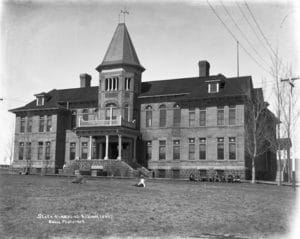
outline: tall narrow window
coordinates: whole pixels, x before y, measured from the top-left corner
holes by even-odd
[[[46,131],[48,132],[52,130],[52,116],[50,115],[47,116],[47,120]]]
[[[51,149],[51,142],[47,141],[49,142],[46,142],[45,157],[46,160],[50,160],[51,152],[50,153]]]
[[[108,83],[109,84],[108,82],[108,78],[106,78],[105,81],[105,91],[108,91],[109,87]]]
[[[152,127],[152,108],[151,106],[147,106],[146,109],[146,127]]]
[[[189,160],[195,160],[195,139],[193,138],[189,138]]]
[[[75,128],[77,123],[77,111],[75,110],[72,111],[71,120],[71,129]]]
[[[147,141],[146,144],[146,160],[148,161],[152,159],[152,141]]]
[[[191,108],[190,110],[189,108],[189,127],[194,127],[195,125],[195,108]]]
[[[165,160],[166,158],[166,141],[164,140],[160,140],[159,143],[159,160]]]
[[[203,107],[201,108],[200,108],[199,123],[200,126],[206,126],[206,109],[207,108]]]
[[[217,125],[220,126],[224,125],[224,108],[223,106],[219,106],[218,108],[217,106]]]
[[[230,137],[229,140],[229,159],[231,160],[235,160],[236,158],[236,138],[234,137]]]
[[[229,106],[229,125],[235,125],[236,123],[236,107],[234,105],[230,105],[232,106]]]
[[[74,160],[76,156],[76,143],[75,142],[71,142],[70,145],[70,153],[69,158],[70,160]]]
[[[180,160],[180,140],[173,140],[173,160]]]
[[[130,88],[131,81],[131,78],[125,78],[125,90],[130,90],[131,86]]]
[[[20,132],[25,132],[25,117],[21,117],[20,126]]]
[[[27,132],[32,132],[32,117],[30,117],[32,116],[28,117],[27,124]]]
[[[27,142],[26,145],[26,160],[31,160],[31,142]]]
[[[206,138],[200,138],[199,141],[200,142],[199,145],[199,159],[201,160],[205,160],[206,158]]]
[[[39,132],[44,132],[45,120],[44,116],[40,116],[39,121]]]
[[[18,154],[19,158],[18,156],[19,160],[23,160],[24,154],[24,142],[20,142],[19,145],[19,156]]]
[[[181,118],[181,109],[179,105],[177,103],[175,106],[174,104],[173,115],[173,124],[175,127],[179,127],[180,126]]]
[[[88,143],[86,142],[82,142],[81,153],[81,158],[83,159],[87,159],[88,157]]]
[[[38,142],[38,160],[42,160],[43,158],[43,142]]]
[[[124,116],[123,114],[124,120],[129,121],[129,106],[127,103],[124,107]]]
[[[161,105],[159,108],[159,112],[160,116],[159,115],[160,119],[159,117],[159,123],[160,127],[165,127],[166,125],[166,107],[165,105]]]
[[[218,160],[223,160],[224,158],[224,138],[217,138],[217,156]]]

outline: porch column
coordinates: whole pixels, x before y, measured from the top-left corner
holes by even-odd
[[[91,160],[92,158],[92,136],[89,136],[89,144],[88,159]]]
[[[134,137],[133,142],[133,160],[136,161],[136,137]]]
[[[81,138],[79,135],[77,138],[76,150],[75,157],[76,160],[79,160],[81,156]]]
[[[108,152],[109,146],[108,148],[109,144],[109,135],[106,135],[106,140],[105,151],[105,155],[104,160],[107,160],[108,158]]]
[[[122,135],[118,135],[118,155],[117,160],[121,160],[122,154]]]

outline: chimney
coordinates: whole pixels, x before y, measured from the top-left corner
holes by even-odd
[[[91,77],[92,79],[91,75],[90,75],[86,73],[82,73],[84,74],[80,74],[80,88],[90,87],[91,85]]]
[[[207,77],[209,76],[209,72],[210,66],[209,62],[204,60],[205,61],[199,61],[198,65],[199,67],[199,77]]]

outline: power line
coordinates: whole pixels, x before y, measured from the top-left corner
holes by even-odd
[[[247,42],[252,49],[257,55],[266,65],[267,66],[269,67],[268,64],[261,56],[257,51],[250,41],[249,41],[247,37],[238,25],[232,16],[229,11],[225,6],[222,1],[220,1],[222,6],[232,21],[243,37]]]
[[[271,59],[272,57],[271,53],[270,55],[270,51],[265,45],[265,44],[259,36],[252,25],[247,16],[242,9],[238,2],[236,2],[237,7],[238,5],[239,10],[246,21],[251,29],[258,40],[260,42],[261,42],[263,47],[265,48],[268,53]]]
[[[273,49],[270,43],[263,32],[256,19],[249,6],[246,1],[244,1],[245,5],[247,8],[252,18],[260,33],[262,35],[268,46],[274,55],[276,59],[280,62],[281,65],[282,63],[277,54]]]
[[[218,14],[213,7],[209,2],[209,0],[207,0],[207,2],[210,7],[214,13],[226,29],[234,39],[237,43],[238,39],[237,38],[228,27],[226,24]],[[267,70],[260,64],[258,62],[246,49],[240,42],[239,44],[248,56],[261,68],[267,73],[270,74],[273,78],[274,76],[271,72]]]

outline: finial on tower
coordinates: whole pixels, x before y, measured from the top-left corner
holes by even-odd
[[[120,22],[120,15],[123,14],[123,20],[125,24],[126,13],[127,14],[129,15],[129,13],[126,8],[125,6],[122,10],[121,9],[118,17],[119,19],[119,24]]]

